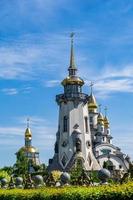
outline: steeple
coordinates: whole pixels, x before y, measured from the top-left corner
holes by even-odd
[[[71,39],[71,47],[70,60],[70,65],[68,69],[69,73],[69,76],[75,76],[76,74],[77,69],[75,65],[74,54],[73,41],[74,32],[73,34],[72,32],[70,35]]]
[[[29,123],[30,123],[30,119],[28,117],[27,120],[27,127],[25,133],[25,146],[31,146],[32,135],[31,131],[29,127],[30,126]]]
[[[104,118],[101,112],[101,104],[97,105],[99,106],[99,113],[97,119],[98,124],[103,125],[104,125]]]
[[[93,94],[93,87],[94,83],[92,81],[90,85],[91,91],[89,98],[88,107],[89,111],[90,111],[94,112],[97,108],[98,107],[97,104],[95,97]]]
[[[109,128],[109,121],[107,117],[107,107],[105,107],[104,111],[105,109],[105,111],[104,124],[105,128]]]
[[[70,61],[70,65],[68,69],[69,73],[69,75],[61,82],[63,86],[69,85],[73,85],[82,86],[84,85],[84,81],[79,77],[78,77],[76,73],[77,69],[76,64],[75,66],[74,55],[73,40],[74,33],[71,33],[70,38],[71,36],[71,46]],[[77,88],[78,90],[78,87]]]

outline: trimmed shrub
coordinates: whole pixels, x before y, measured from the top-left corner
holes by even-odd
[[[104,200],[114,200],[118,199],[121,200],[126,200],[133,199],[133,182],[130,182],[125,184],[119,185],[104,185],[96,187],[75,187],[69,186],[71,187],[55,188],[48,188],[44,187],[43,189],[37,189],[23,190],[19,189],[5,190],[0,189],[0,200]]]

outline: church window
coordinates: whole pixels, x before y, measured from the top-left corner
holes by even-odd
[[[64,154],[62,158],[62,162],[63,166],[65,166],[68,160],[68,159],[65,153]]]
[[[35,155],[36,158],[39,158],[39,154],[37,152]]]
[[[64,116],[63,121],[63,131],[66,132],[67,132],[68,121],[67,116]]]
[[[119,165],[119,169],[123,168],[122,167],[122,165]]]
[[[90,142],[91,141],[88,141],[86,143],[88,149],[91,145]]]
[[[67,146],[67,141],[63,141],[62,146],[65,147]]]
[[[85,119],[85,129],[87,133],[88,131],[88,117],[83,118]]]
[[[109,149],[102,149],[101,152],[105,155],[109,155],[111,152],[111,150]]]
[[[76,152],[81,152],[81,141],[78,137],[78,139],[76,139]]]
[[[91,166],[92,162],[91,156],[89,152],[88,157],[89,166]]]
[[[81,87],[79,85],[78,87],[78,91],[80,94],[81,90]]]
[[[90,117],[90,121],[92,124],[93,120],[93,117]]]

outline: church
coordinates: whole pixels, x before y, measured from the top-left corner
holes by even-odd
[[[61,83],[65,91],[62,94],[56,95],[56,101],[59,107],[59,111],[58,128],[56,135],[55,150],[53,158],[49,160],[49,165],[48,167],[49,171],[56,170],[65,171],[69,172],[73,166],[74,166],[78,163],[80,163],[86,171],[95,171],[99,170],[104,167],[106,167],[111,171],[122,171],[126,172],[129,168],[130,160],[128,156],[121,152],[121,149],[112,144],[112,139],[109,120],[107,116],[107,108],[104,116],[101,112],[101,109],[98,109],[98,105],[95,97],[93,93],[92,84],[91,85],[91,90],[90,95],[83,93],[83,89],[84,81],[77,73],[77,68],[75,64],[74,54],[73,39],[73,34],[71,34],[71,45],[70,60],[70,64],[68,68],[68,75]]]
[[[29,163],[29,173],[35,172],[34,167],[35,166],[39,166],[40,164],[39,154],[39,150],[36,147],[32,146],[32,134],[31,130],[29,126],[29,119],[27,119],[27,127],[25,131],[24,138],[25,143],[24,146],[19,149],[17,153],[16,151],[16,159],[18,159],[18,157],[19,153],[23,152],[25,157],[28,159]]]

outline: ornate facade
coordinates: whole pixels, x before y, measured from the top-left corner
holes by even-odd
[[[122,171],[126,171],[128,170],[130,161],[128,156],[122,153],[120,148],[119,148],[112,144],[112,138],[110,130],[110,124],[105,111],[105,117],[101,112],[97,112],[97,108],[98,108],[96,100],[91,89],[91,93],[89,99],[88,104],[90,123],[91,135],[92,137],[93,151],[98,162],[101,168],[102,167],[106,167],[111,171],[117,171],[121,170]]]

